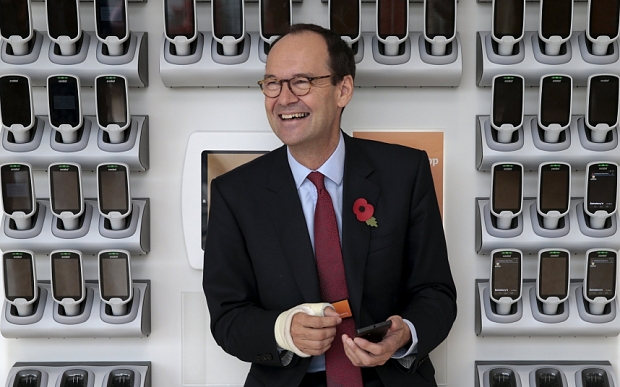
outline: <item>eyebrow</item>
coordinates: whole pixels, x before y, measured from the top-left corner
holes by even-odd
[[[293,75],[292,75],[291,79],[297,77],[306,77],[310,78],[315,76],[307,73],[298,73]],[[271,78],[281,79],[283,78],[279,78],[272,74],[264,74],[264,79]]]

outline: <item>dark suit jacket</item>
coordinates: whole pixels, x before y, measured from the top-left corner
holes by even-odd
[[[426,152],[405,147],[352,138],[345,135],[345,158],[342,223],[342,249],[352,312],[358,328],[382,321],[392,315],[399,315],[413,323],[419,339],[416,361],[408,371],[392,360],[376,369],[386,387],[435,386],[433,366],[426,355],[446,338],[456,316],[456,292],[448,262],[444,234]],[[276,319],[281,312],[302,303],[321,301],[317,271],[312,247],[293,177],[288,164],[285,146],[213,180],[211,187],[211,205],[205,251],[203,286],[207,299],[214,338],[225,351],[252,364],[245,386],[291,387],[299,384],[310,363],[310,358],[295,357],[289,365],[282,366],[273,332]],[[375,207],[376,229],[357,219],[353,212],[353,202],[362,197]]]

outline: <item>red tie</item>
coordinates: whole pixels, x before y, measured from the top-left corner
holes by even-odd
[[[348,299],[348,293],[337,222],[331,198],[324,185],[324,176],[318,172],[311,172],[307,178],[316,186],[318,193],[318,198],[315,211],[314,224],[314,236],[315,254],[320,284],[322,300],[328,302],[333,302]],[[327,387],[362,387],[363,383],[360,368],[353,365],[344,352],[341,336],[346,333],[349,337],[353,338],[355,333],[355,324],[353,318],[345,318],[337,327],[336,336],[330,348],[325,354]]]

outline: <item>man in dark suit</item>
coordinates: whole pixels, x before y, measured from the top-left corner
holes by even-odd
[[[260,84],[264,94],[267,116],[274,132],[285,145],[214,180],[211,186],[211,208],[206,241],[203,284],[211,317],[211,329],[216,341],[226,352],[252,364],[245,386],[322,386],[328,384],[330,363],[325,354],[337,349],[344,350],[346,364],[362,375],[364,386],[415,387],[435,386],[434,373],[428,354],[445,339],[456,316],[456,293],[448,262],[443,229],[426,153],[415,149],[347,137],[340,129],[341,112],[352,98],[355,70],[352,52],[338,35],[314,25],[297,25],[272,47],[267,60],[265,78]],[[324,304],[337,301],[324,299],[324,275],[317,268],[319,260],[317,246],[323,243],[316,230],[313,217],[320,189],[328,191],[333,205],[340,242],[349,307],[352,318],[341,314]],[[392,324],[386,336],[378,343],[336,332],[344,326],[347,318],[359,328],[389,319]],[[313,170],[325,175],[325,188],[317,189],[309,179]],[[354,386],[353,378],[341,385]],[[361,210],[372,212],[358,218]]]

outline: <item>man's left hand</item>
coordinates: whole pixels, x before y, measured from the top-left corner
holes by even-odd
[[[353,364],[359,367],[372,367],[385,364],[394,354],[399,349],[411,342],[411,333],[409,327],[400,316],[392,316],[387,319],[392,321],[392,324],[386,335],[380,343],[373,343],[359,337],[353,338],[348,337],[346,334],[342,336],[345,352]]]

